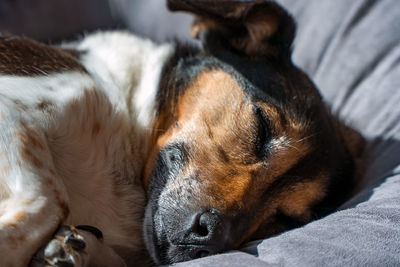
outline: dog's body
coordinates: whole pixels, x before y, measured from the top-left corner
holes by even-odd
[[[314,86],[290,61],[290,48],[294,33],[294,23],[288,14],[275,4],[263,1],[231,4],[224,1],[190,1],[170,0],[171,8],[187,10],[200,15],[193,28],[193,34],[202,40],[205,50],[172,44],[157,45],[120,32],[95,34],[85,38],[71,50],[48,47],[26,39],[0,37],[0,240],[0,256],[5,266],[24,266],[38,249],[48,243],[34,258],[35,262],[115,266],[135,262],[143,256],[142,229],[145,197],[141,186],[143,181],[148,199],[144,229],[145,241],[150,254],[156,263],[169,263],[191,259],[235,248],[247,240],[272,235],[310,221],[316,215],[334,209],[344,198],[350,189],[353,166],[352,158],[342,138],[339,124],[328,112]],[[104,241],[96,239],[87,226],[60,230],[52,241],[55,230],[61,225],[96,225],[104,234]],[[83,249],[82,237],[87,244]]]
[[[145,200],[140,178],[147,151],[147,139],[151,130],[154,100],[162,67],[173,49],[171,45],[158,46],[125,33],[116,32],[112,33],[99,33],[86,38],[75,48],[83,54],[76,58],[70,52],[46,46],[29,40],[12,37],[0,37],[0,196],[1,200],[0,213],[0,257],[2,266],[25,266],[34,253],[49,240],[60,224],[75,225],[94,225],[104,232],[104,244],[113,248],[126,259],[144,250],[142,238],[142,222]],[[102,261],[103,256],[95,255]]]

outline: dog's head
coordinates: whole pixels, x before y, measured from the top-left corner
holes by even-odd
[[[193,35],[202,41],[203,51],[184,51],[165,68],[160,94],[160,109],[154,129],[154,145],[149,157],[144,179],[147,186],[149,203],[146,210],[145,227],[145,238],[151,254],[158,263],[169,263],[187,260],[235,248],[246,241],[272,235],[303,224],[315,217],[316,212],[323,213],[338,204],[348,190],[346,184],[352,175],[352,160],[339,132],[337,124],[325,107],[315,87],[305,74],[293,65],[290,58],[291,46],[294,37],[295,25],[291,17],[274,2],[264,1],[170,0],[169,7],[174,10],[186,10],[198,15],[192,28]]]

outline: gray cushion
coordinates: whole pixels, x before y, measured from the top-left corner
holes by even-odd
[[[4,31],[20,35],[23,35],[44,41],[51,40],[59,40],[67,38],[77,38],[76,34],[85,31],[91,31],[102,28],[114,28],[122,24],[117,11],[112,9],[109,0],[58,0],[54,1],[44,0],[0,0],[0,31]]]

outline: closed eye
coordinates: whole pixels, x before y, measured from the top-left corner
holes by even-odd
[[[258,106],[254,106],[254,112],[256,119],[257,136],[255,140],[255,152],[257,157],[263,160],[267,157],[269,145],[268,147],[271,137],[270,121],[269,120],[265,114],[262,108]]]

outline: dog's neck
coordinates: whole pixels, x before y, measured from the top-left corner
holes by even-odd
[[[145,157],[149,148],[149,138],[153,130],[158,107],[157,100],[159,85],[162,76],[163,68],[174,53],[176,46],[172,43],[167,43],[159,45],[147,40],[122,32],[100,32],[84,39],[79,46],[79,50],[86,51],[81,57],[81,61],[85,67],[104,88],[105,93],[128,111],[132,127],[132,137],[140,147],[137,152],[141,158]],[[121,93],[117,95],[112,95],[112,93],[117,91]],[[115,90],[106,90],[110,87],[117,89]]]

